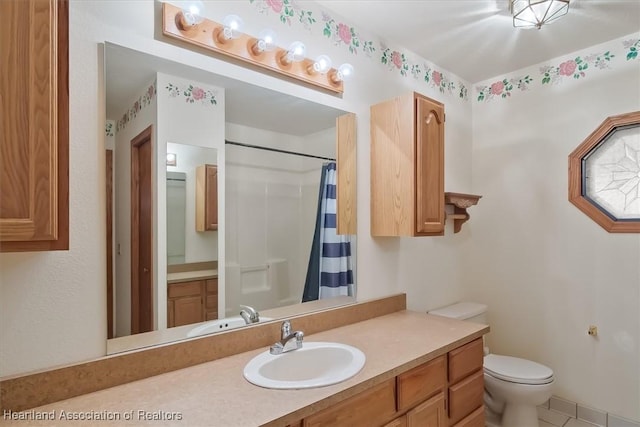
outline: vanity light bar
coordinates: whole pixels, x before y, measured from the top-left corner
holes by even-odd
[[[343,94],[343,86],[342,73],[333,68],[324,73],[314,71],[314,60],[306,58],[299,62],[282,60],[287,57],[288,49],[277,47],[272,50],[260,50],[255,48],[258,39],[245,33],[234,34],[235,38],[225,38],[223,34],[225,25],[206,19],[194,25],[184,25],[185,19],[181,8],[175,6],[165,2],[163,6],[163,35],[221,54],[226,55],[238,60],[272,71],[339,94]]]

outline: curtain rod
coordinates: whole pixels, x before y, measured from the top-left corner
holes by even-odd
[[[267,147],[237,142],[225,140],[225,144],[234,145],[243,147],[252,148],[268,151],[276,152],[294,155],[311,158],[321,159],[324,160],[335,161],[335,158],[332,158],[303,153]]]

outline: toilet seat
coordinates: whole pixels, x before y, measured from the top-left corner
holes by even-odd
[[[529,360],[507,356],[490,354],[484,357],[484,372],[492,377],[509,382],[528,385],[539,385],[551,383],[554,379],[552,370],[546,366]]]

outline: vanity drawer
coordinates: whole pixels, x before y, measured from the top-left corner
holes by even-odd
[[[331,427],[372,427],[372,420],[378,421],[378,425],[385,420],[390,420],[395,413],[395,378],[392,378],[370,389],[310,416],[303,420],[303,427],[318,427],[322,426]]]
[[[454,426],[452,427],[485,427],[485,413],[484,408],[485,407],[481,406]]]
[[[397,377],[397,398],[398,411],[402,411],[411,407],[425,400],[437,392],[444,389],[446,384],[446,354],[431,361],[410,370],[402,374]]]
[[[202,281],[194,281],[190,282],[183,282],[171,284],[168,285],[168,298],[174,298],[190,296],[200,296],[202,291]]]
[[[463,346],[451,351],[448,355],[448,377],[450,383],[455,383],[477,370],[482,368],[484,354],[483,351],[483,342],[481,338],[479,338]]]
[[[483,371],[481,370],[470,376],[458,383],[449,387],[449,414],[450,426],[461,420],[483,405],[484,391],[484,382]]]

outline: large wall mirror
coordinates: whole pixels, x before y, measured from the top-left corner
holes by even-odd
[[[106,130],[107,272],[108,354],[240,327],[248,325],[248,305],[259,312],[261,322],[355,301],[355,236],[335,234],[335,222],[336,154],[336,123],[346,112],[119,46],[105,43]],[[324,251],[332,247],[337,256]]]

